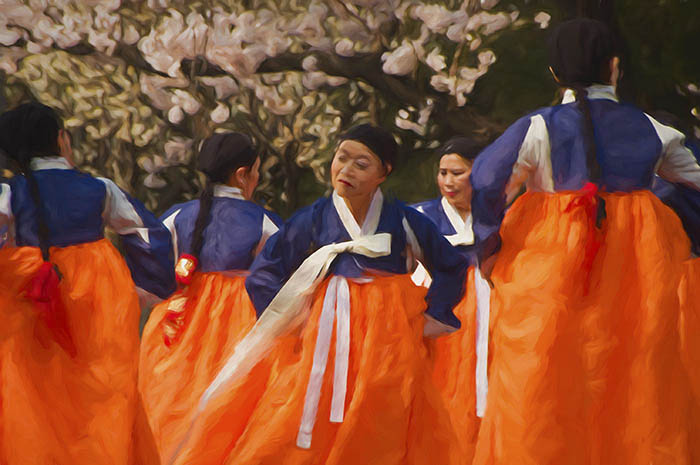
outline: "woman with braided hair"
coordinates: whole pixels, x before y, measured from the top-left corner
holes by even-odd
[[[698,361],[697,344],[689,335],[700,330],[697,308],[692,308],[688,295],[698,287],[686,285],[692,271],[689,241],[677,216],[649,191],[655,174],[693,190],[700,190],[700,167],[683,142],[682,134],[629,105],[619,103],[614,91],[620,72],[614,36],[603,23],[585,18],[564,22],[553,31],[549,42],[551,71],[560,86],[573,89],[575,101],[538,110],[518,120],[476,158],[472,173],[472,212],[480,266],[493,282],[488,396],[475,452],[475,464],[691,464],[700,461],[697,368],[687,369],[690,361]],[[526,184],[527,190],[504,214],[507,196]]]
[[[11,465],[25,463],[129,465],[137,460],[134,430],[138,413],[137,375],[139,303],[134,283],[151,293],[166,297],[174,288],[170,237],[166,228],[136,200],[128,196],[111,181],[81,173],[72,166],[71,140],[54,110],[38,103],[27,103],[0,116],[0,147],[16,165],[18,174],[0,185],[0,227],[8,226],[8,237],[0,251],[0,304],[5,332],[10,318],[12,331],[2,338],[0,381],[1,414],[0,463]],[[126,262],[104,236],[103,229],[108,226],[121,236]]]
[[[243,284],[252,261],[281,223],[278,217],[251,201],[259,178],[260,156],[249,137],[239,133],[217,133],[204,140],[198,158],[198,168],[205,176],[205,186],[200,198],[171,207],[162,218],[172,235],[175,252],[180,258],[176,266],[177,279],[182,285],[181,290],[155,307],[145,327],[142,339],[139,372],[139,388],[163,463],[170,457],[189,424],[190,416],[205,389],[212,381],[233,346],[255,323],[256,313]]]

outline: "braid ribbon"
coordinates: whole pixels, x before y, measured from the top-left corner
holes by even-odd
[[[55,265],[48,261],[44,261],[30,281],[25,292],[26,297],[34,303],[41,317],[57,342],[71,357],[75,357],[77,352],[74,341],[70,332],[66,310],[61,299],[59,286],[61,277]]]
[[[570,212],[575,208],[583,208],[587,219],[587,236],[583,263],[582,268],[584,272],[584,295],[587,295],[590,289],[591,274],[593,263],[602,244],[602,239],[600,236],[600,228],[605,206],[604,200],[599,195],[597,185],[591,182],[587,182],[579,192],[581,194],[575,198],[570,202],[565,210],[566,214]]]
[[[175,272],[176,280],[181,287],[169,300],[167,311],[162,322],[164,342],[167,347],[171,347],[179,337],[187,323],[188,309],[188,305],[189,300],[187,296],[188,287],[191,283],[198,266],[198,260],[194,255],[188,254],[181,254],[175,266]]]

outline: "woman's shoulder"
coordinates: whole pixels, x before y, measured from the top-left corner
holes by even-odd
[[[411,207],[424,214],[429,215],[432,213],[440,211],[441,197],[436,198],[428,200],[410,205]]]

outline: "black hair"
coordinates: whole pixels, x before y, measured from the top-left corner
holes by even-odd
[[[30,102],[19,106],[12,110],[6,112],[0,116],[0,147],[5,154],[16,163],[19,170],[26,178],[30,194],[37,210],[38,240],[44,262],[49,260],[49,229],[43,213],[40,191],[30,164],[32,158],[44,156],[56,156],[60,153],[58,142],[59,133],[63,126],[60,117],[52,108],[36,102]]]
[[[191,243],[191,251],[193,256],[198,257],[202,249],[204,238],[204,232],[210,220],[210,215],[213,202],[213,194],[214,184],[227,182],[232,173],[241,167],[250,167],[254,165],[258,156],[255,148],[251,140],[246,134],[232,133],[217,133],[205,139],[199,153],[197,167],[206,177],[204,188],[199,200],[200,204]]]
[[[578,106],[583,114],[586,157],[589,179],[594,183],[600,181],[602,174],[597,157],[593,123],[586,88],[595,83],[608,83],[610,79],[609,63],[612,58],[618,55],[618,48],[615,37],[610,28],[600,21],[586,18],[577,18],[560,24],[554,29],[549,38],[549,62],[560,86],[574,90]]]
[[[339,141],[353,140],[361,143],[370,149],[381,161],[383,165],[391,165],[392,169],[395,169],[399,151],[399,147],[391,133],[385,129],[367,124],[362,124],[353,127],[339,137]]]
[[[474,160],[480,152],[482,148],[482,146],[472,139],[464,136],[456,136],[451,138],[441,146],[438,148],[436,153],[439,158],[449,154],[456,154],[465,160],[470,162]]]

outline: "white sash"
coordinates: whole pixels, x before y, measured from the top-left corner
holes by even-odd
[[[490,300],[491,288],[489,284],[483,277],[478,267],[475,271],[475,286],[477,307],[476,316],[477,320],[476,335],[476,356],[477,360],[476,367],[476,416],[483,417],[485,412],[488,388],[488,375],[487,371],[488,357],[488,345],[490,313]]]
[[[353,239],[346,242],[330,244],[322,247],[308,257],[292,275],[265,310],[252,329],[235,348],[233,353],[200,400],[200,409],[204,408],[210,399],[247,374],[264,356],[274,343],[275,339],[295,325],[308,307],[308,301],[315,289],[322,281],[336,256],[347,252],[372,257],[386,256],[391,253],[391,233],[375,233],[383,203],[381,191],[377,189],[362,227],[358,226],[343,199],[334,193],[333,202],[343,224]],[[297,442],[298,447],[310,448],[312,428],[315,422],[323,376],[326,367],[334,318],[337,314],[336,352],[333,397],[331,409],[331,422],[342,422],[347,384],[348,361],[350,342],[350,312],[349,289],[346,278],[334,275],[328,286],[320,319],[312,370],[307,388],[303,414]]]

